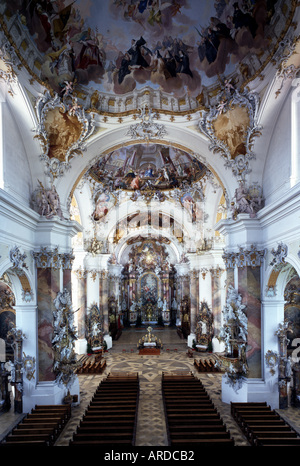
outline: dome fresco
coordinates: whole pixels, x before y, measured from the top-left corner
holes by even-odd
[[[207,168],[195,158],[180,149],[159,144],[138,144],[122,148],[114,151],[105,156],[90,168],[88,173],[94,180],[103,184],[111,189],[140,190],[152,188],[157,189],[172,189],[186,186],[200,180],[207,173]]]
[[[12,0],[5,2],[1,0],[1,21],[7,34],[12,37],[23,36],[20,46],[15,47],[18,54],[27,62],[28,57],[35,53],[34,66],[28,68],[39,80],[59,93],[67,82],[75,82],[78,90],[91,96],[93,92],[123,94],[148,86],[179,97],[186,94],[196,98],[204,89],[220,85],[220,80],[239,72],[243,82],[252,79],[270,59],[291,23],[295,1],[288,5],[281,1],[249,0],[238,1],[229,0],[207,1],[185,0],[77,0],[73,1],[65,0]]]

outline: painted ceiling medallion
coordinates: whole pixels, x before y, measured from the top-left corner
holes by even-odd
[[[259,103],[259,99],[258,94],[249,92],[245,90],[242,92],[238,91],[230,81],[225,80],[224,87],[222,91],[218,94],[218,104],[203,112],[199,124],[199,128],[211,141],[210,149],[215,153],[220,153],[225,159],[225,167],[230,167],[237,178],[241,181],[245,181],[245,175],[250,173],[251,169],[248,162],[255,157],[252,149],[255,137],[260,136],[262,128],[256,122]]]
[[[88,118],[85,112],[77,102],[77,99],[72,96],[72,83],[65,82],[61,97],[56,93],[53,98],[48,90],[36,100],[36,111],[38,124],[35,130],[37,134],[36,136],[41,142],[43,152],[40,158],[45,162],[47,169],[46,173],[53,179],[63,175],[64,171],[70,168],[70,160],[75,156],[82,153],[86,149],[85,144],[86,140],[90,137],[94,130],[94,126],[93,117]]]

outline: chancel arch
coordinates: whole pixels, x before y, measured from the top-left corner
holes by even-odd
[[[116,281],[125,272],[132,276],[127,284],[121,283],[122,293],[118,292],[108,298],[116,299],[126,313],[124,320],[133,324],[138,318],[145,322],[146,318],[156,322],[162,318],[162,308],[168,323],[181,321],[180,311],[181,305],[179,301],[183,300],[185,311],[185,323],[190,322],[191,318],[186,299],[199,293],[200,282],[196,278],[192,285],[189,279],[177,278],[190,273],[193,268],[198,276],[202,267],[220,267],[219,263],[204,255],[215,247],[220,248],[222,244],[222,238],[213,231],[216,219],[224,217],[228,205],[228,195],[216,174],[199,158],[181,145],[152,141],[154,142],[126,144],[105,152],[90,164],[74,190],[77,206],[85,225],[84,237],[81,246],[81,266],[86,269],[86,277],[80,276],[81,281],[85,278],[87,285],[87,303],[91,303],[94,298],[101,308],[103,300],[97,293],[97,282],[100,287],[100,296],[105,286],[102,276],[107,275],[107,288],[117,290],[116,285],[109,286],[112,275]],[[139,308],[139,314],[130,314],[130,309],[136,308],[138,302],[145,304],[141,291],[142,287],[140,278],[143,273],[152,283],[151,274],[155,270],[145,263],[140,267],[138,256],[133,261],[131,248],[134,243],[142,243],[148,239],[154,246],[161,243],[161,250],[166,249],[168,258],[165,269],[157,272],[166,274],[154,288],[158,290],[151,302],[152,310],[148,309],[148,317],[145,309]],[[195,317],[199,304],[199,297],[196,302],[192,301],[193,333],[195,329]],[[209,302],[218,302],[218,310],[214,312],[220,313],[220,298],[213,299],[209,296]],[[129,260],[135,264],[134,272],[128,269]],[[210,274],[208,280],[213,280],[215,288],[218,279]],[[88,273],[93,273],[93,285]],[[190,331],[190,323],[184,332]],[[179,279],[182,285],[176,285]],[[80,249],[76,244],[78,255]],[[109,320],[109,309],[106,314]]]

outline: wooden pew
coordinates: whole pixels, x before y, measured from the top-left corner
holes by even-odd
[[[127,374],[113,375],[109,374],[105,380],[101,381],[74,434],[69,446],[90,445],[108,445],[112,446],[125,445],[134,445],[139,395],[139,381],[138,374]]]
[[[53,445],[55,441],[60,434],[70,418],[71,414],[71,407],[68,405],[36,405],[16,427],[7,435],[2,444],[9,446],[24,445],[37,446],[41,445],[45,446],[49,446]]]
[[[265,403],[231,403],[231,412],[234,418],[245,434],[252,446],[300,446],[300,436],[289,424],[284,421],[278,413]]]
[[[234,445],[234,439],[230,438],[221,439],[199,439],[201,438],[193,439],[189,439],[182,438],[178,439],[173,439],[172,441],[172,445],[184,448],[187,447],[194,448],[198,446],[212,447],[216,446],[227,447],[233,447]]]
[[[230,436],[230,432],[228,431],[202,383],[191,374],[168,375],[163,373],[162,378],[162,391],[166,417],[166,421],[168,433],[169,445],[179,447],[184,445],[194,447],[198,445],[205,446],[221,445],[224,446],[234,446],[234,441]]]
[[[76,369],[75,373],[80,374],[86,374],[101,373],[105,370],[106,366],[106,359],[102,357],[102,354],[98,353],[100,354],[86,355],[82,357],[81,357],[79,361],[80,365],[81,366]]]
[[[198,372],[219,372],[220,370],[219,368],[215,366],[215,362],[213,359],[209,358],[203,359],[205,358],[201,358],[199,359],[194,359],[194,364]]]

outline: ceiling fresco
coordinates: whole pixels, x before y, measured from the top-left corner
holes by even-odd
[[[183,151],[174,147],[165,146],[160,144],[138,144],[121,148],[110,153],[102,158],[90,168],[88,175],[111,190],[122,189],[131,191],[151,188],[168,190],[183,187],[199,180],[206,174],[207,168],[195,158]]]
[[[216,190],[219,186],[212,173],[204,164],[183,150],[162,144],[147,143],[130,145],[113,151],[103,156],[91,166],[84,177],[89,182],[93,194],[94,210],[91,217],[94,222],[105,222],[108,213],[116,204],[121,202],[120,193],[124,203],[126,197],[135,202],[142,200],[148,204],[152,199],[162,202],[166,200],[171,200],[186,209],[192,223],[203,222],[205,215],[203,208],[204,194],[206,183],[210,181]],[[142,220],[134,218],[131,223]]]
[[[73,82],[82,93],[104,92],[122,95],[147,85],[179,97],[186,94],[197,97],[205,87],[216,86],[226,76],[232,76],[237,69],[243,72],[243,77],[251,78],[273,53],[291,18],[289,7],[279,0],[245,0],[241,1],[225,0],[212,1],[172,0],[74,0],[10,0],[6,2],[1,0],[2,8],[1,20],[8,35],[13,23],[25,37],[17,53],[28,57],[28,47],[33,50],[40,67],[38,79],[57,92],[61,92],[66,83]],[[278,30],[278,11],[283,19]]]

